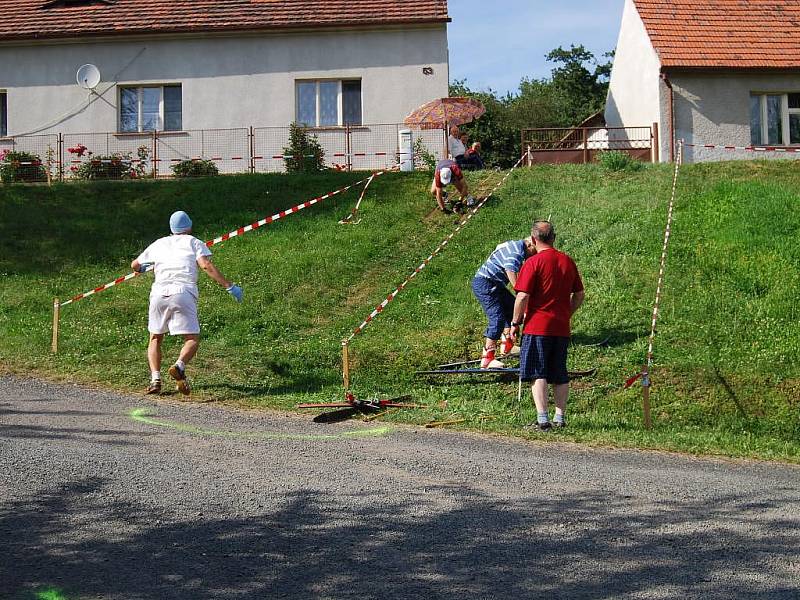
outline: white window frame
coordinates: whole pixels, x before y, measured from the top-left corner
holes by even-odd
[[[165,116],[164,87],[180,87],[182,96],[182,84],[178,83],[166,83],[164,84],[128,85],[119,86],[119,100],[118,129],[119,133],[151,133],[152,130],[142,130],[143,112],[143,101],[144,89],[160,89],[159,110],[159,123],[155,130],[160,132],[164,131]],[[122,131],[122,96],[123,90],[137,90],[137,131]],[[183,131],[183,106],[181,106],[181,122]],[[168,130],[171,132],[181,130]]]
[[[761,120],[760,145],[768,146],[768,113],[767,96],[781,96],[781,146],[800,146],[800,142],[790,143],[790,115],[800,115],[800,108],[789,108],[789,103],[788,99],[790,94],[800,94],[800,92],[752,92],[751,95],[759,99],[759,104]]]
[[[315,84],[316,96],[315,94],[316,106],[315,124],[309,125],[309,127],[314,128],[343,127],[344,118],[343,95],[343,82],[362,82],[362,78],[346,78],[342,79],[301,79],[295,81],[295,120],[299,122],[300,103],[299,90],[300,84],[307,84],[311,83]],[[321,83],[337,83],[337,123],[334,125],[320,125],[320,112],[321,108],[320,95]],[[362,125],[364,120],[363,115],[364,108],[363,99],[363,86],[362,84],[361,99],[361,117]]]

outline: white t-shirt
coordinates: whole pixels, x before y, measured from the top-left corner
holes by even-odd
[[[198,295],[197,281],[198,277],[198,269],[197,260],[212,254],[204,242],[190,235],[180,234],[161,238],[157,240],[141,253],[137,259],[139,263],[154,263],[155,279],[151,293],[163,296],[168,296],[189,291],[196,299]]]
[[[448,138],[448,142],[450,155],[454,158],[464,155],[466,151],[466,149],[464,145],[459,138],[449,135]]]

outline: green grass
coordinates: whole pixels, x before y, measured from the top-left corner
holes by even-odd
[[[516,406],[516,382],[479,383],[469,379],[429,380],[414,378],[414,370],[479,352],[484,317],[469,288],[470,277],[498,242],[527,235],[532,219],[552,217],[558,232],[558,246],[576,258],[587,288],[587,303],[575,317],[571,368],[599,367],[597,377],[573,383],[568,430],[549,438],[587,443],[800,462],[800,328],[796,293],[800,287],[799,206],[800,172],[794,163],[751,162],[687,166],[682,170],[652,380],[654,430],[642,429],[640,386],[623,392],[621,383],[640,368],[645,354],[672,172],[668,165],[611,173],[598,166],[541,167],[517,171],[489,204],[351,346],[353,389],[361,397],[409,394],[425,409],[393,412],[382,419],[389,422],[425,423],[432,420],[467,419],[464,428],[533,437],[521,428],[535,416],[529,402]],[[146,308],[150,279],[142,278],[62,309],[61,353],[49,355],[52,297],[67,298],[126,273],[130,260],[148,243],[164,233],[168,214],[180,207],[193,215],[197,236],[206,239],[357,179],[362,176],[344,173],[315,176],[240,176],[196,180],[0,188],[0,364],[8,371],[137,391],[146,384]],[[197,398],[289,409],[299,402],[341,399],[341,342],[452,230],[456,218],[432,213],[425,174],[393,174],[377,179],[366,196],[360,225],[337,225],[355,204],[356,191],[214,248],[216,264],[245,289],[246,301],[240,307],[207,278],[202,279],[200,308],[204,339],[198,359],[190,366]],[[167,340],[167,358],[175,356],[178,340]],[[610,336],[608,348],[585,346]]]

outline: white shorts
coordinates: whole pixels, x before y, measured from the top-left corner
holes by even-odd
[[[200,333],[200,326],[198,318],[197,303],[196,297],[187,291],[167,296],[159,294],[152,294],[150,300],[148,329],[151,334],[165,334],[168,330],[171,335],[195,335]]]

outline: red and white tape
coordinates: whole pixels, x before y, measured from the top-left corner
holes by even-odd
[[[342,346],[348,346],[355,337],[363,332],[365,328],[381,314],[390,302],[396,298],[430,263],[470,221],[519,166],[527,155],[523,155],[517,162],[483,199],[465,215],[453,232],[392,292],[388,295],[352,333],[347,339],[342,342]]]
[[[792,153],[800,153],[800,148],[795,148],[771,146],[742,146],[726,145],[704,144],[695,144],[685,143],[684,146],[688,148],[717,149],[732,151],[761,152]]]
[[[144,159],[123,158],[97,159],[87,159],[83,160],[77,159],[65,161],[70,164],[82,164],[86,163],[97,164],[128,163],[165,162],[181,162],[189,160],[196,162],[208,160],[217,162],[228,160],[237,161],[250,159],[245,156],[235,156],[229,157],[214,156],[210,157],[192,157],[164,159],[160,158]],[[328,155],[335,158],[370,157],[404,156],[408,157],[409,153],[391,151],[392,152],[368,152],[336,153]],[[252,157],[252,160],[286,160],[302,158],[314,158],[316,155],[288,155],[278,154],[270,156],[257,155]],[[42,165],[44,161],[12,161],[16,165],[31,165],[38,166]]]
[[[248,225],[229,232],[206,242],[207,247],[211,247],[218,244],[284,218],[340,194],[346,192],[388,172],[389,171],[382,171],[372,174],[368,179],[363,179],[340,189],[297,205]],[[60,303],[59,307],[63,307],[126,282],[141,274],[134,272],[118,278],[108,283],[73,297],[69,300]]]
[[[348,216],[343,219],[339,221],[339,224],[359,224],[362,219],[354,220],[357,214],[369,188],[372,182],[375,178],[375,176],[371,176],[367,181],[364,187],[354,208]]]
[[[68,164],[87,164],[96,165],[105,164],[124,165],[128,165],[151,162],[147,160],[137,159],[112,158],[114,159],[100,159],[78,160],[74,160],[68,161]]]
[[[673,221],[679,171],[682,161],[684,144],[681,139],[678,144],[674,173],[671,198],[669,203],[667,220],[661,258],[655,298],[651,321],[651,328],[645,364],[640,373],[626,380],[624,387],[626,389],[632,386],[641,377],[643,386],[650,387],[649,373],[653,363],[653,355],[656,330],[662,295],[672,225]]]
[[[388,171],[381,171],[373,174],[368,178],[359,181],[343,188],[305,202],[243,227],[239,228],[207,242],[207,246],[212,246],[266,225],[319,203],[320,203],[332,197],[343,193],[355,187],[365,184],[386,173]]]

